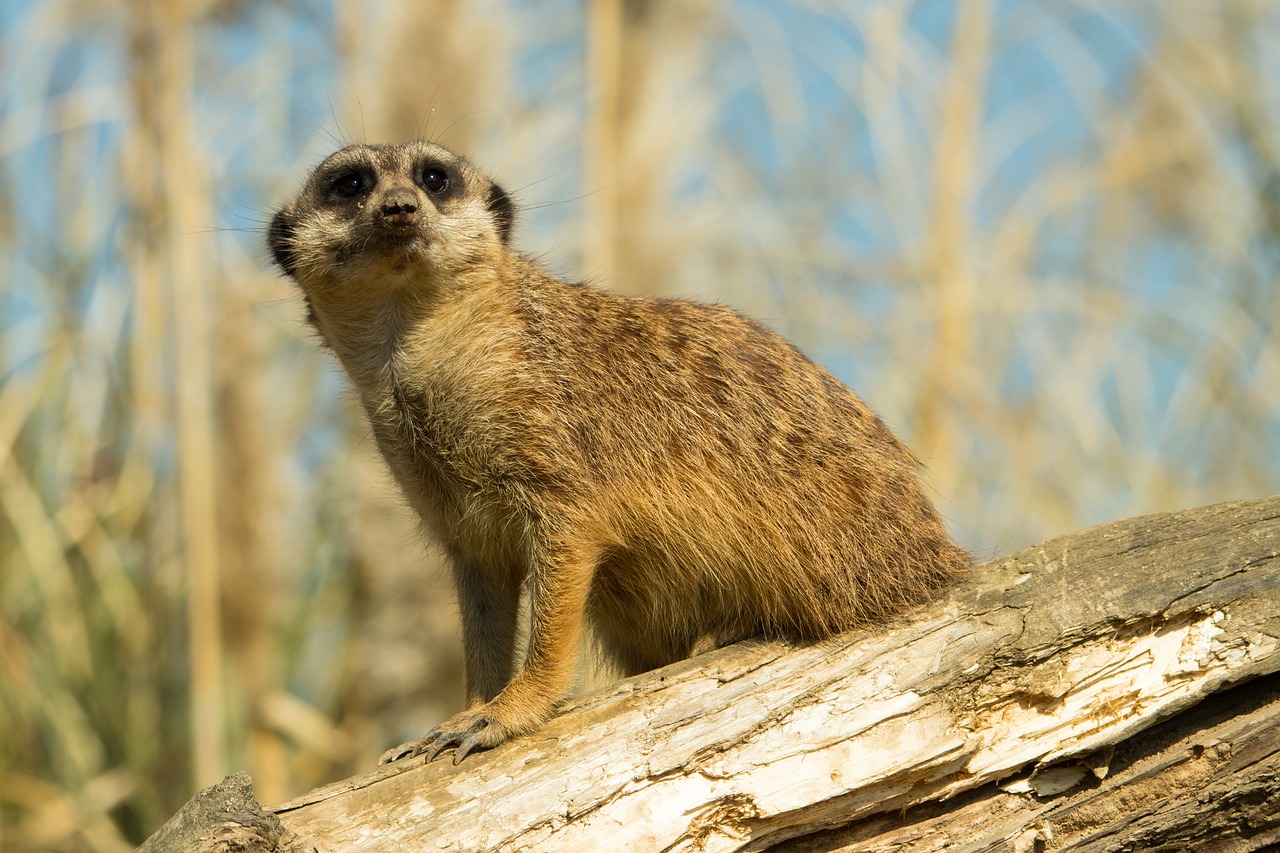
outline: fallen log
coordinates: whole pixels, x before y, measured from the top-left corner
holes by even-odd
[[[270,809],[291,834],[260,848],[338,851],[409,849],[547,851],[606,850],[762,851],[781,845],[790,850],[1054,850],[1193,849],[1259,849],[1280,837],[1280,697],[1280,496],[1127,520],[1088,529],[990,562],[931,603],[892,621],[803,648],[762,641],[739,644],[616,685],[571,703],[540,732],[453,764],[404,761],[331,785]]]

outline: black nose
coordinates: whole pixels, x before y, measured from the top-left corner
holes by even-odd
[[[392,189],[386,196],[381,205],[381,212],[385,220],[392,224],[399,225],[408,225],[412,223],[418,207],[417,200],[411,190]]]

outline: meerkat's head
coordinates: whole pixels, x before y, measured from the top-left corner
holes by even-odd
[[[431,283],[493,261],[509,240],[515,212],[507,193],[463,158],[436,144],[417,141],[393,145],[351,145],[332,154],[316,168],[299,194],[274,215],[266,237],[275,262],[312,298],[315,291],[347,285],[431,287]]]

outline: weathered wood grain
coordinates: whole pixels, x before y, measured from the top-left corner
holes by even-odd
[[[1205,698],[1280,670],[1280,497],[1127,520],[1062,537],[981,567],[942,598],[894,621],[804,649],[763,642],[741,644],[625,682],[572,703],[540,732],[454,766],[446,761],[394,765],[323,788],[273,809],[285,826],[319,851],[400,850],[764,850],[779,844],[806,850],[930,850],[944,837],[958,849],[1108,849],[1116,837],[1157,839],[1181,815],[1197,829],[1196,797],[1214,783],[1251,791],[1275,777],[1275,703],[1203,723],[1212,737],[1192,762],[1175,746],[1153,753],[1151,769],[1106,777],[1106,757],[1180,712],[1199,713]],[[1125,796],[1145,785],[1164,795],[1124,814]],[[1261,756],[1250,763],[1225,742]],[[1073,784],[1071,795],[1047,799],[1051,791]]]
[[[788,842],[787,853],[987,853],[1017,850],[1072,851],[1076,853],[1184,853],[1188,851],[1250,851],[1280,847],[1280,674],[1272,674],[1210,697],[1197,706],[1100,753],[1056,766],[1039,778],[1059,773],[1071,786],[1059,795],[1029,795],[1017,791],[1041,787],[1022,773],[1005,783],[989,784],[946,801],[927,803],[906,812],[879,814],[848,826]]]

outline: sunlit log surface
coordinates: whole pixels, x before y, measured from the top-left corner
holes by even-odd
[[[407,761],[337,783],[272,808],[287,832],[263,834],[262,850],[765,850],[779,843],[798,850],[1041,850],[1190,849],[1212,842],[1248,851],[1277,840],[1280,815],[1280,545],[1280,496],[1127,520],[1088,529],[986,564],[942,598],[895,621],[807,648],[748,642],[630,680],[572,703],[538,734],[468,758],[462,765]]]

